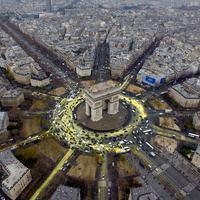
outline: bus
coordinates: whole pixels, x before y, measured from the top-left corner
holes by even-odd
[[[59,115],[57,116],[59,116],[65,111],[63,110],[57,114]]]
[[[151,129],[146,129],[148,130],[144,130],[143,133],[151,132]]]
[[[199,135],[197,134],[192,133],[188,133],[188,137],[195,138],[199,138]]]
[[[167,93],[169,91],[164,91],[160,93],[161,95]]]
[[[165,109],[165,113],[171,113],[172,111],[172,109]]]
[[[148,145],[153,151],[154,148],[150,143],[146,142],[147,147]]]

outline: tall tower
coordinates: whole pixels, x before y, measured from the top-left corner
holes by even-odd
[[[52,12],[51,0],[46,0],[46,11],[48,12]]]

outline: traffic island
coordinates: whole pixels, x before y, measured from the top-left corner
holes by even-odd
[[[103,112],[103,118],[98,121],[94,122],[92,121],[90,117],[85,114],[85,102],[84,102],[78,106],[76,110],[77,119],[77,123],[84,128],[90,130],[101,132],[108,132],[118,130],[123,128],[125,124],[127,124],[130,118],[128,114],[129,114],[128,110],[121,104],[119,104],[119,112],[113,115],[108,114],[106,110],[104,111]]]

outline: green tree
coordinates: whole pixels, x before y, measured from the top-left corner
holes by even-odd
[[[120,159],[122,163],[126,161],[126,157],[123,155],[122,156],[121,154]]]
[[[41,118],[41,114],[36,114],[35,117],[36,119],[40,120]]]
[[[141,184],[137,178],[133,178],[133,182],[132,182],[131,186],[136,187],[140,187],[141,185]]]
[[[11,80],[15,79],[14,78],[11,72],[8,71],[7,73],[7,77]]]
[[[25,149],[21,149],[23,148],[17,150],[16,152],[16,156],[22,157],[26,160],[32,159],[36,159],[37,157],[37,155],[34,149],[32,148],[34,147],[29,147]]]
[[[34,147],[29,147],[25,149],[23,149],[21,148],[17,150],[15,154],[18,159],[26,166],[29,168],[33,167],[34,163],[37,162],[37,155],[34,149],[32,148]]]
[[[100,154],[96,154],[94,157],[94,158],[97,163],[101,163],[102,161],[102,156]]]

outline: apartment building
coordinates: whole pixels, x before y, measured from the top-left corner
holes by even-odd
[[[31,79],[30,81],[32,86],[37,87],[44,87],[50,84],[50,80],[48,76],[45,74],[39,76],[32,74]]]
[[[16,89],[14,89],[6,91],[2,97],[0,99],[3,106],[7,106],[14,107],[19,106],[21,103],[22,102],[24,101],[24,96],[23,92],[20,91]]]
[[[15,200],[21,193],[31,181],[32,179],[31,175],[30,170],[26,167],[18,160],[16,158],[10,150],[6,150],[6,151],[1,152],[0,157],[0,165],[4,171],[6,175],[6,178],[2,181],[1,186],[2,190],[10,199]]]
[[[7,129],[8,123],[9,125],[9,120],[7,112],[0,112],[0,135],[3,131],[4,133]]]
[[[80,189],[66,186],[62,185],[59,185],[58,187],[50,199],[51,200],[58,200],[56,199],[63,200],[69,199],[72,200],[80,200]]]
[[[42,68],[36,63],[31,63],[31,69],[32,73],[38,76],[39,76],[39,75],[44,73]]]
[[[196,130],[200,130],[200,111],[199,111],[197,112],[196,112],[193,118],[193,124]]]
[[[191,161],[192,165],[193,164],[197,167],[199,168],[200,166],[200,142],[197,147],[196,151],[195,151]]]
[[[175,101],[179,103],[179,105],[180,105],[185,108],[198,108],[200,104],[200,97],[199,99],[198,95],[188,93],[183,86],[184,85],[177,84],[179,85],[175,85],[169,89],[169,94]]]
[[[78,76],[83,77],[87,76],[91,76],[91,70],[92,72],[90,65],[85,66],[81,65],[77,65],[79,66],[76,66],[76,72]]]
[[[198,95],[200,98],[200,77],[198,78],[193,78],[186,80],[183,84],[184,87],[189,93]]]
[[[31,73],[30,70],[29,66],[25,66],[21,67],[17,67],[14,69],[13,69],[12,73],[15,80],[20,83],[26,85],[30,84]]]
[[[116,66],[112,66],[111,71],[111,78],[114,79],[121,78],[123,75],[124,71],[124,67],[119,65],[114,65]]]
[[[0,97],[4,95],[3,94],[7,91],[5,86],[1,85],[0,86]]]

